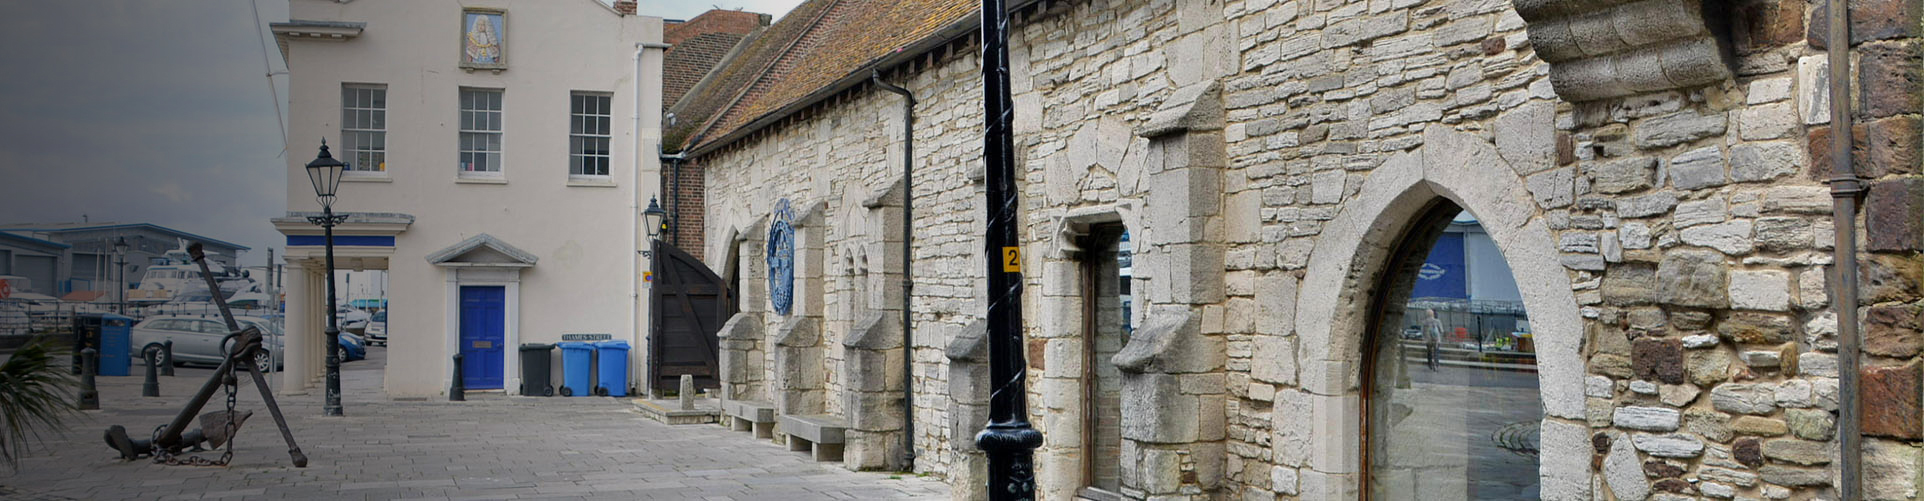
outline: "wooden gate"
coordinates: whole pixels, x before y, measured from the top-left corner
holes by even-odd
[[[717,337],[720,327],[737,311],[733,292],[722,279],[696,258],[662,240],[654,240],[653,281],[651,285],[651,319],[649,383],[657,390],[673,390],[678,388],[680,375],[692,375],[697,389],[719,389],[719,341]]]

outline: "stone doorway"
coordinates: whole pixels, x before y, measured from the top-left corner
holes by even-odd
[[[1130,299],[1128,258],[1124,247],[1128,239],[1126,230],[1118,223],[1093,225],[1078,245],[1084,250],[1079,260],[1082,303],[1084,354],[1083,394],[1084,398],[1083,447],[1088,459],[1084,464],[1084,486],[1078,493],[1080,498],[1101,500],[1120,499],[1122,449],[1121,422],[1122,374],[1112,359],[1128,342],[1132,327],[1128,314]]]
[[[1437,201],[1421,213],[1397,243],[1371,303],[1368,356],[1364,362],[1368,484],[1371,499],[1503,500],[1540,498],[1539,465],[1539,424],[1543,417],[1533,339],[1509,268],[1475,217],[1449,201]]]

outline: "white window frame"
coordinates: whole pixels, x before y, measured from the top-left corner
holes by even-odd
[[[457,174],[460,179],[504,180],[502,161],[504,157],[502,116],[505,90],[496,88],[479,88],[461,87],[457,94]],[[471,154],[490,155],[493,161],[492,170],[471,170],[462,158]],[[497,97],[492,104],[494,109],[477,108],[467,97],[472,93],[479,96],[491,94]],[[490,136],[494,139],[492,151],[483,147],[473,148],[468,138],[485,138]],[[478,114],[473,118],[486,120],[486,124],[467,120],[470,113]]]
[[[570,181],[611,182],[613,145],[612,138],[612,92],[574,91],[569,94],[569,151],[568,164]],[[595,154],[580,147],[582,141],[601,140],[603,147],[600,154]],[[575,105],[584,98],[601,105],[598,110],[591,107],[584,112]],[[601,163],[598,174],[582,167],[581,162],[597,160]],[[590,122],[599,119],[599,134],[589,126]]]
[[[343,179],[386,179],[389,175],[386,168],[387,157],[386,138],[386,98],[387,86],[383,84],[355,83],[342,83],[342,92],[339,152],[336,156],[350,165],[350,169],[343,172]],[[379,107],[371,94],[367,102],[349,99],[349,92],[363,92],[379,92]],[[360,137],[378,138],[379,148],[369,148]],[[360,113],[368,114],[365,121],[355,117]],[[368,159],[379,159],[372,163]]]

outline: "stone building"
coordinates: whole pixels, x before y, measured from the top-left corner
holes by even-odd
[[[1828,499],[1836,497],[1838,372],[1861,371],[1866,499],[1917,498],[1920,454],[1920,278],[1924,276],[1924,177],[1919,177],[1920,19],[1916,1],[1852,2],[1854,167],[1869,183],[1859,234],[1863,367],[1837,364],[1829,156],[1825,10],[1807,1],[1345,0],[1013,0],[1011,70],[1022,204],[1029,413],[1046,438],[1036,457],[1042,499],[1512,499]],[[721,332],[725,409],[739,425],[855,468],[902,468],[948,476],[957,499],[981,498],[985,463],[970,441],[987,416],[981,313],[985,309],[978,18],[968,0],[809,0],[720,68],[712,119],[665,142],[705,168],[705,260],[739,286],[739,312]],[[1453,221],[1475,221],[1510,268],[1519,298],[1510,325],[1494,330],[1445,323],[1453,305],[1417,296],[1439,234]],[[1118,308],[1117,242],[1125,231],[1133,245],[1129,308]]]

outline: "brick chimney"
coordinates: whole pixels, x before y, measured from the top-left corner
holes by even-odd
[[[618,0],[612,3],[614,10],[621,15],[626,16],[635,15],[637,12],[638,4],[636,0]]]

